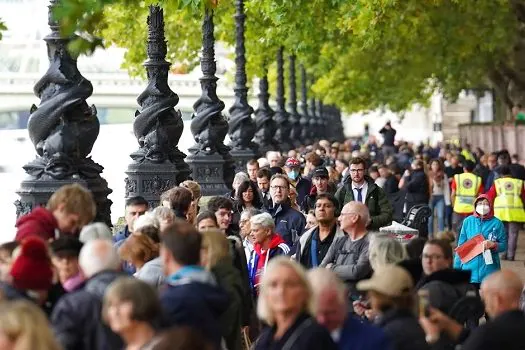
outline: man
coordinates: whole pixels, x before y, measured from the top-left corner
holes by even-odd
[[[227,198],[219,196],[211,198],[208,202],[207,210],[215,214],[217,222],[220,228],[227,236],[232,235],[238,236],[238,226],[233,225],[233,205],[232,201]]]
[[[315,169],[312,175],[312,183],[313,185],[309,194],[305,198],[301,204],[301,209],[304,213],[308,213],[315,206],[316,200],[319,195],[329,193],[333,193],[331,188],[329,188],[329,175],[328,171],[325,166],[320,166]]]
[[[518,234],[525,221],[525,211],[524,207],[525,199],[525,190],[523,181],[512,177],[510,169],[507,165],[500,167],[500,178],[496,179],[494,183],[487,194],[490,198],[494,200],[494,215],[504,223],[508,241],[508,245],[507,252],[503,254],[503,259],[514,260],[517,246]]]
[[[337,185],[339,186],[343,185],[346,178],[349,174],[349,162],[343,159],[337,159],[335,162],[335,167],[336,171],[340,174],[341,182]]]
[[[301,176],[301,165],[299,161],[295,158],[288,158],[285,163],[284,169],[289,179],[291,185],[296,188],[297,194],[297,203],[302,203],[305,197],[309,194],[312,184],[310,180]]]
[[[454,155],[453,154],[450,158],[450,165],[446,167],[445,168],[445,173],[451,184],[452,182],[456,174],[457,175],[462,174],[464,171],[462,167],[460,165],[458,156]]]
[[[200,266],[201,234],[189,223],[179,220],[165,230],[161,238],[162,239],[160,254],[166,278],[166,288],[160,293],[160,299],[164,315],[166,327],[187,327],[197,330],[205,337],[214,344],[214,349],[220,349],[221,337],[221,326],[218,320],[228,307],[228,295],[217,286],[212,274]]]
[[[497,153],[493,152],[495,153],[491,153],[488,157],[487,163],[489,171],[489,172],[487,176],[486,182],[484,182],[484,192],[486,193],[489,191],[493,184],[495,179],[497,178],[497,174],[495,170],[497,166]]]
[[[431,310],[430,317],[421,319],[420,321],[427,334],[427,340],[434,342],[438,340],[443,331],[453,339],[462,344],[461,350],[491,350],[495,349],[516,350],[525,349],[525,315],[519,308],[520,295],[523,289],[523,283],[520,277],[514,272],[510,270],[502,270],[492,274],[482,282],[480,293],[485,305],[485,310],[490,319],[483,325],[470,331],[445,315],[435,310]]]
[[[322,165],[323,165],[323,161],[321,157],[315,152],[310,152],[306,154],[304,158],[305,162],[303,174],[305,178],[311,178],[312,172],[318,167]]]
[[[247,168],[247,173],[249,177],[249,178],[252,182],[257,183],[257,173],[259,169],[259,164],[256,159],[249,160],[246,166]]]
[[[378,167],[378,170],[381,178],[384,179],[384,183],[382,187],[385,192],[386,196],[399,192],[399,181],[388,166],[384,164],[380,164]]]
[[[372,269],[369,260],[369,239],[366,228],[370,218],[369,212],[366,206],[360,202],[352,201],[344,206],[340,214],[339,219],[340,226],[344,233],[344,236],[336,239],[330,247],[320,266],[333,270],[343,281],[347,286],[349,290],[349,298],[360,296],[355,288],[357,282],[370,276]]]
[[[350,169],[350,176],[342,187],[336,192],[335,196],[341,207],[352,201],[357,201],[365,204],[369,210],[371,220],[368,226],[368,230],[379,230],[379,228],[390,225],[392,221],[393,211],[392,207],[383,189],[376,185],[373,180],[365,175],[366,163],[364,159],[360,158],[355,158],[351,160]]]
[[[17,231],[15,239],[20,242],[24,239],[30,236],[38,236],[46,241],[59,238],[63,234],[78,234],[81,228],[89,223],[95,218],[96,212],[96,206],[90,191],[78,184],[71,184],[62,187],[52,195],[48,202],[46,207],[38,207],[32,210],[30,213],[20,217],[16,223]]]
[[[315,216],[319,225],[305,232],[300,238],[296,250],[295,259],[299,262],[306,268],[318,267],[326,255],[336,236],[341,237],[344,235],[342,231],[337,229],[337,218],[336,213],[338,206],[337,201],[333,195],[328,193],[318,194],[315,204]]]
[[[467,161],[465,164],[463,174],[455,175],[452,181],[451,188],[451,202],[453,206],[453,225],[458,236],[464,219],[474,212],[474,201],[483,192],[483,186],[481,177],[473,174],[475,167],[474,163]]]
[[[279,233],[289,247],[293,247],[306,226],[306,220],[303,214],[292,208],[289,203],[290,186],[288,178],[281,174],[275,174],[272,178],[270,184],[270,190],[273,203],[273,207],[268,211],[274,219],[276,227],[275,231]]]
[[[162,205],[171,209],[174,213],[176,217],[183,220],[187,220],[188,214],[190,210],[193,200],[194,200],[192,192],[188,189],[184,187],[179,186],[175,186],[161,195],[160,200]]]
[[[519,179],[525,182],[525,167],[518,163],[512,163],[510,153],[506,150],[502,150],[498,155],[498,166],[495,171],[499,174],[501,166],[508,166],[510,169],[513,178]]]
[[[102,304],[105,291],[112,282],[122,275],[118,272],[120,265],[119,255],[110,240],[97,240],[88,241],[83,247],[79,256],[79,264],[86,281],[79,289],[65,295],[59,300],[51,316],[51,323],[56,337],[64,350],[121,349],[124,345],[119,336],[112,332],[102,319]]]
[[[282,158],[279,152],[275,151],[270,151],[268,152],[267,153],[267,158],[270,165],[270,168],[279,167],[283,166],[282,165],[281,160],[282,162]]]
[[[347,296],[347,291],[345,286],[334,272],[319,268],[308,271],[308,278],[313,290],[314,308],[314,313],[318,323],[329,331],[333,339],[341,350],[384,350],[391,349],[389,342],[385,334],[381,329],[366,322],[363,322],[349,313],[349,308]]]
[[[267,210],[273,207],[273,204],[270,193],[270,184],[271,174],[269,169],[260,169],[257,173],[257,185],[260,191],[264,209]]]
[[[123,230],[117,233],[114,237],[114,242],[120,246],[123,242],[119,243],[117,242],[124,241],[133,231],[133,225],[136,219],[147,212],[149,208],[149,203],[144,198],[139,196],[129,198],[126,202],[125,209],[125,219],[126,225]]]
[[[382,152],[385,159],[392,155],[396,154],[394,142],[395,144],[395,138],[397,131],[391,127],[391,124],[389,120],[385,125],[379,132],[383,136],[384,142],[383,140]]]

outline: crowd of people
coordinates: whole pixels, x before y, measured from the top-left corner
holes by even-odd
[[[236,172],[230,193],[203,199],[199,184],[189,179],[162,194],[155,209],[142,197],[127,198],[125,210],[125,227],[115,233],[103,223],[93,223],[97,211],[91,193],[78,184],[67,185],[55,192],[46,205],[18,219],[15,240],[0,246],[0,350],[186,349],[235,350],[252,349],[447,350],[462,344],[462,349],[525,349],[523,281],[512,271],[501,269],[500,259],[515,260],[518,234],[525,219],[524,198],[525,169],[505,151],[489,154],[448,144],[433,147],[395,141],[396,132],[389,123],[381,131],[385,143],[380,147],[374,137],[334,144],[325,140],[287,153],[273,152],[247,163],[245,172]],[[420,206],[429,206],[432,213],[427,225],[413,239],[401,240],[382,230]],[[482,245],[479,254],[466,257],[461,251],[474,241]]]

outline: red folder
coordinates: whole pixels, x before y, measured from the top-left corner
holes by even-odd
[[[460,246],[455,249],[455,251],[458,255],[462,263],[467,263],[475,257],[483,253],[483,243],[485,239],[480,233],[472,238],[465,242]]]

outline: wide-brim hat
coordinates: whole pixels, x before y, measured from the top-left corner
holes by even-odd
[[[410,292],[414,285],[412,278],[408,272],[404,268],[394,265],[388,265],[376,269],[376,270],[370,279],[364,280],[357,283],[357,289],[361,291],[374,291],[390,297],[398,297],[406,294]]]

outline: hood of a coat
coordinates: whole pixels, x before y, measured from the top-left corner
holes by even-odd
[[[269,246],[269,249],[273,249],[277,247],[282,243],[286,243],[282,237],[278,234],[274,233],[271,238]],[[258,255],[262,256],[263,254],[261,245],[257,242],[254,247],[254,249]],[[263,253],[267,255],[267,251]]]
[[[489,204],[490,210],[488,214],[483,216],[483,217],[477,213],[475,209],[474,210],[473,214],[474,216],[482,219],[483,220],[488,220],[493,218],[494,216],[494,210],[493,203],[491,199],[488,195],[484,194],[478,196],[475,201],[474,204],[474,208],[476,208],[477,202],[483,199],[487,200]]]
[[[15,226],[20,229],[18,230],[25,231],[20,233],[23,237],[18,237],[17,234],[17,239],[22,239],[30,235],[37,235],[41,237],[52,235],[47,238],[53,238],[55,229],[58,225],[56,219],[50,211],[43,207],[38,207],[29,213],[21,217],[18,220]],[[43,232],[35,232],[38,230]]]

